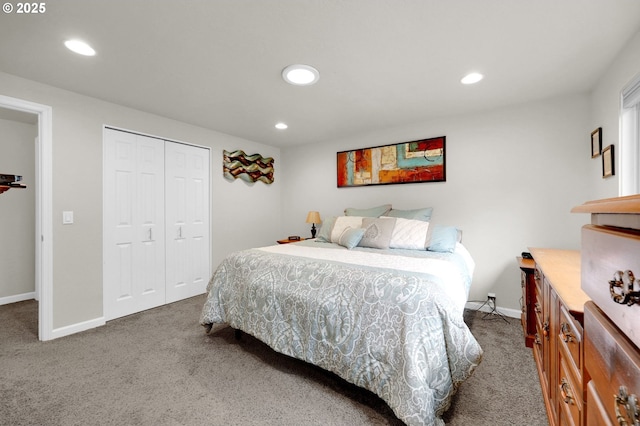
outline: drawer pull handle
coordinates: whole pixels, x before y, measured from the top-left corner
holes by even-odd
[[[628,395],[626,387],[620,386],[618,395],[614,394],[616,418],[620,426],[627,426],[631,425],[636,426],[640,426],[640,407],[638,407],[638,402],[637,398],[634,394]],[[620,410],[621,404],[626,412],[624,416]]]
[[[612,280],[609,281],[610,290],[610,294],[613,301],[619,304],[624,304],[631,306],[636,303],[640,302],[640,291],[634,291],[634,286],[635,278],[633,272],[628,269],[626,272],[616,271]]]
[[[569,383],[566,378],[562,378],[561,383],[561,394],[563,401],[567,404],[573,404],[573,397],[570,392],[571,387]]]
[[[543,324],[542,329],[543,335],[548,338],[549,336],[549,322],[547,321],[546,320]]]
[[[567,343],[571,342],[575,340],[574,337],[571,332],[571,328],[568,323],[563,322],[561,325],[561,337],[564,342]]]
[[[534,343],[537,345],[541,345],[542,343],[542,342],[538,333],[535,333]]]

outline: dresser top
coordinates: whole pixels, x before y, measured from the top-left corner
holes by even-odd
[[[632,196],[619,197],[589,201],[579,206],[574,207],[570,212],[577,213],[590,213],[594,214],[603,213],[634,214],[640,214],[640,195],[630,195]]]
[[[581,290],[581,252],[578,250],[568,250],[541,248],[529,248],[537,265],[541,268],[546,278],[554,289],[565,306],[573,313],[584,313],[584,303],[591,299]]]
[[[579,206],[574,207],[570,212],[577,213],[591,213],[591,224],[595,225],[631,229],[640,229],[640,195],[629,196],[589,201]]]

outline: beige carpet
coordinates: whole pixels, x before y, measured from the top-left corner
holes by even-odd
[[[311,365],[277,354],[260,342],[246,335],[238,342],[229,327],[207,336],[197,322],[204,296],[194,298],[109,322],[107,326],[48,342],[37,342],[37,303],[32,301],[0,306],[0,425],[392,425],[401,424],[384,402],[369,392],[349,384],[335,376]],[[445,420],[449,425],[543,425],[547,423],[531,350],[525,348],[518,320],[511,319],[509,323],[494,319],[482,319],[483,313],[467,312],[467,321],[485,351],[484,360],[471,378],[462,385]]]

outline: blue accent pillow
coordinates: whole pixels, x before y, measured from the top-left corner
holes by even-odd
[[[361,228],[348,228],[343,231],[338,240],[338,244],[347,248],[347,249],[351,249],[355,247],[359,244],[365,233],[365,229]]]
[[[336,217],[334,216],[324,220],[320,228],[319,232],[317,236],[317,241],[331,243],[331,233]]]
[[[391,204],[388,204],[379,206],[365,209],[349,208],[345,208],[344,212],[346,216],[353,216],[372,217],[376,218],[387,214],[392,208]]]
[[[430,208],[425,208],[410,210],[405,210],[391,209],[385,216],[392,217],[408,219],[417,220],[429,222],[432,216],[433,208],[429,207]]]
[[[452,253],[455,249],[458,236],[458,231],[456,227],[437,225],[433,225],[430,230],[430,236],[426,249],[430,251]]]

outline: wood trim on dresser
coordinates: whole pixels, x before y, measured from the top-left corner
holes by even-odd
[[[533,349],[533,353],[539,376],[544,400],[550,425],[581,425],[583,421],[584,399],[582,381],[582,344],[584,304],[589,298],[580,288],[581,251],[540,248],[529,248],[535,262],[536,304],[534,309],[537,329]]]
[[[571,213],[581,213],[604,214],[610,213],[617,214],[633,214],[637,215],[640,211],[640,195],[633,195],[629,196],[588,201],[579,206],[572,208]]]
[[[535,271],[535,263],[533,259],[525,259],[521,257],[516,257],[521,271],[521,288],[522,292],[521,311],[521,322],[524,334],[526,347],[532,348],[535,342],[536,326],[536,294]]]

